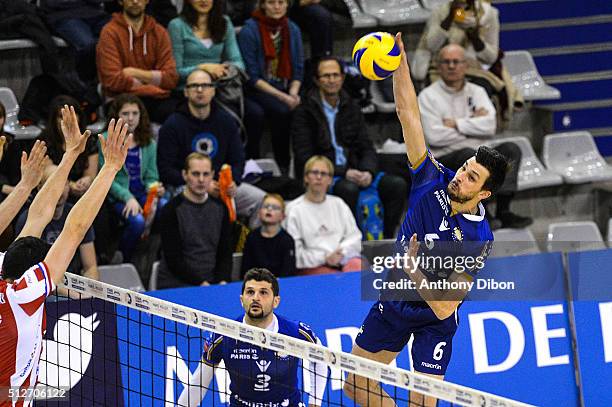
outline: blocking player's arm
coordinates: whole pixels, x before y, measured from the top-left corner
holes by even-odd
[[[410,71],[400,32],[395,37],[396,43],[400,50],[401,60],[399,67],[393,74],[393,89],[397,115],[401,124],[405,144],[409,161],[414,168],[425,155],[427,150],[423,131],[418,103],[415,89],[410,76]]]
[[[422,282],[427,280],[424,274],[417,268],[405,269],[406,273],[415,284],[415,288],[421,297],[430,307],[438,319],[442,320],[447,318],[453,314],[468,293],[468,290],[458,289],[440,290],[427,288],[421,286]],[[469,282],[473,278],[465,273],[457,273],[453,272],[447,281],[450,283],[457,282]],[[417,241],[416,233],[410,238],[409,253],[409,257],[416,258],[418,251],[419,244]],[[457,286],[462,286],[462,283]]]
[[[211,346],[206,348],[198,367],[193,375],[189,377],[189,382],[185,384],[185,388],[178,398],[177,403],[178,406],[184,406],[195,407],[200,405],[206,394],[209,386],[214,374],[214,369],[220,362],[222,357],[221,352],[221,343],[224,337],[214,335]]]
[[[126,137],[128,126],[120,118],[116,124],[114,118],[110,123],[108,129],[108,137],[106,141],[102,135],[98,135],[105,162],[103,166],[90,187],[71,210],[66,220],[64,228],[46,256],[45,261],[50,271],[52,279],[56,283],[60,282],[72,258],[98,213],[116,175],[124,164],[130,141],[131,135]]]
[[[17,215],[29,196],[31,192],[40,182],[46,162],[46,147],[44,142],[36,141],[28,157],[27,152],[22,152],[21,163],[21,179],[4,201],[0,205],[0,235],[4,231]]]
[[[79,128],[77,116],[75,112],[74,107],[65,105],[61,110],[62,117],[61,122],[61,127],[65,142],[66,150],[58,167],[45,183],[36,196],[29,209],[26,222],[17,239],[26,236],[40,237],[46,227],[52,220],[55,210],[55,206],[62,194],[71,169],[80,154],[84,151],[90,131],[88,130],[81,134]]]

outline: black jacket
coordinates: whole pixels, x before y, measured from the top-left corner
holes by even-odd
[[[298,179],[302,178],[304,165],[308,159],[314,155],[322,155],[328,157],[335,165],[335,150],[331,141],[331,136],[328,123],[323,108],[319,92],[316,88],[310,91],[293,115],[291,130],[295,160],[295,172]],[[372,142],[367,134],[364,117],[358,104],[343,90],[340,96],[339,107],[335,122],[335,129],[336,141],[344,150],[347,161],[346,167],[335,166],[335,175],[344,176],[346,170],[350,168],[362,171],[368,171],[374,175],[377,170],[377,156]]]

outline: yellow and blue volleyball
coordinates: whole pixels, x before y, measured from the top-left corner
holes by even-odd
[[[360,71],[363,76],[371,80],[381,80],[386,78],[392,74],[399,66],[400,62],[400,52],[399,48],[395,42],[394,36],[386,32],[376,32],[365,35],[358,40],[353,49],[352,55],[354,64]]]

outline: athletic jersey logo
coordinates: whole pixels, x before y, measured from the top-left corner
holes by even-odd
[[[217,138],[213,134],[208,132],[203,132],[205,133],[200,133],[195,136],[192,141],[192,151],[205,154],[212,158],[214,158],[218,151],[219,144]]]
[[[256,376],[256,381],[254,385],[254,391],[266,392],[270,391],[270,384],[271,376],[266,374],[266,372],[271,364],[271,361],[259,360],[256,364],[261,373]]]
[[[446,231],[450,229],[449,226],[447,219],[444,216],[442,220],[442,221],[439,227],[439,231],[441,232]]]

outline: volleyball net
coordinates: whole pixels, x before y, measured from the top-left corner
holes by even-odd
[[[47,301],[47,328],[39,370],[39,388],[57,390],[37,397],[36,405],[76,405],[143,406],[172,406],[177,405],[274,407],[322,405],[327,406],[354,406],[358,405],[347,393],[366,395],[373,406],[384,400],[378,383],[397,406],[422,406],[423,401],[409,402],[411,392],[438,398],[438,406],[528,406],[523,403],[471,388],[439,380],[328,348],[322,345],[251,326],[216,315],[68,273],[62,287],[69,289],[70,299],[55,294]],[[221,360],[217,360],[220,336],[232,350]],[[345,386],[349,374],[369,379],[361,388],[356,380]],[[298,364],[296,382],[292,368]],[[236,297],[241,293],[237,284]]]

